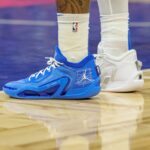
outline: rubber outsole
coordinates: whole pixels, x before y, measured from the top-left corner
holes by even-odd
[[[117,87],[115,83],[117,82],[112,82],[111,84],[111,88],[107,88],[103,89],[102,87],[102,91],[107,92],[113,92],[117,93],[128,92],[132,92],[137,91],[143,88],[144,84],[144,80],[143,79],[139,80],[136,80],[124,82],[120,82],[120,85],[119,83]],[[113,83],[115,85],[113,88]]]
[[[37,100],[47,99],[45,100],[52,99],[85,99],[90,98],[97,95],[101,90],[101,88],[99,84],[99,79],[96,80],[90,85],[86,87],[78,89],[70,89],[65,95],[61,95],[56,92],[54,95],[50,96],[25,96],[27,97],[23,96],[19,96],[19,93],[24,91],[15,92],[17,91],[13,90],[7,88],[3,88],[3,91],[8,95],[13,98],[22,99],[26,99],[26,100],[30,99]]]

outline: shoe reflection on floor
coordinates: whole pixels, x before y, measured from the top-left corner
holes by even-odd
[[[49,132],[49,140],[55,139],[56,143],[56,148],[59,148],[61,150],[118,150],[130,150],[130,141],[136,132],[138,123],[139,124],[142,117],[143,107],[144,103],[144,99],[141,94],[135,93],[118,94],[116,93],[101,93],[99,97],[94,97],[96,98],[92,100],[76,101],[59,101],[55,100],[49,101],[18,101],[6,102],[3,106],[9,110],[19,114],[24,114],[30,118],[40,123],[43,123]]]

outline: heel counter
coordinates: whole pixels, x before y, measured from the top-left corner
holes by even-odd
[[[92,72],[94,73],[96,77],[95,78],[99,77],[101,73],[99,65],[96,64],[96,62],[95,57],[91,62]]]

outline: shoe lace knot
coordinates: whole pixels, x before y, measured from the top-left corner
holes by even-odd
[[[46,71],[51,72],[52,67],[54,69],[64,64],[59,62],[54,58],[50,57],[45,57],[45,59],[48,59],[47,64],[48,66],[44,69],[43,69],[38,72],[33,74],[29,77],[29,81],[31,81],[32,77],[33,78],[37,79],[39,76],[40,75],[44,76],[46,72]]]

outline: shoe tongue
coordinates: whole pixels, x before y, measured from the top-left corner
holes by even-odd
[[[66,57],[62,54],[60,49],[57,47],[55,49],[55,53],[54,58],[59,62],[63,63],[67,62],[67,61]]]

